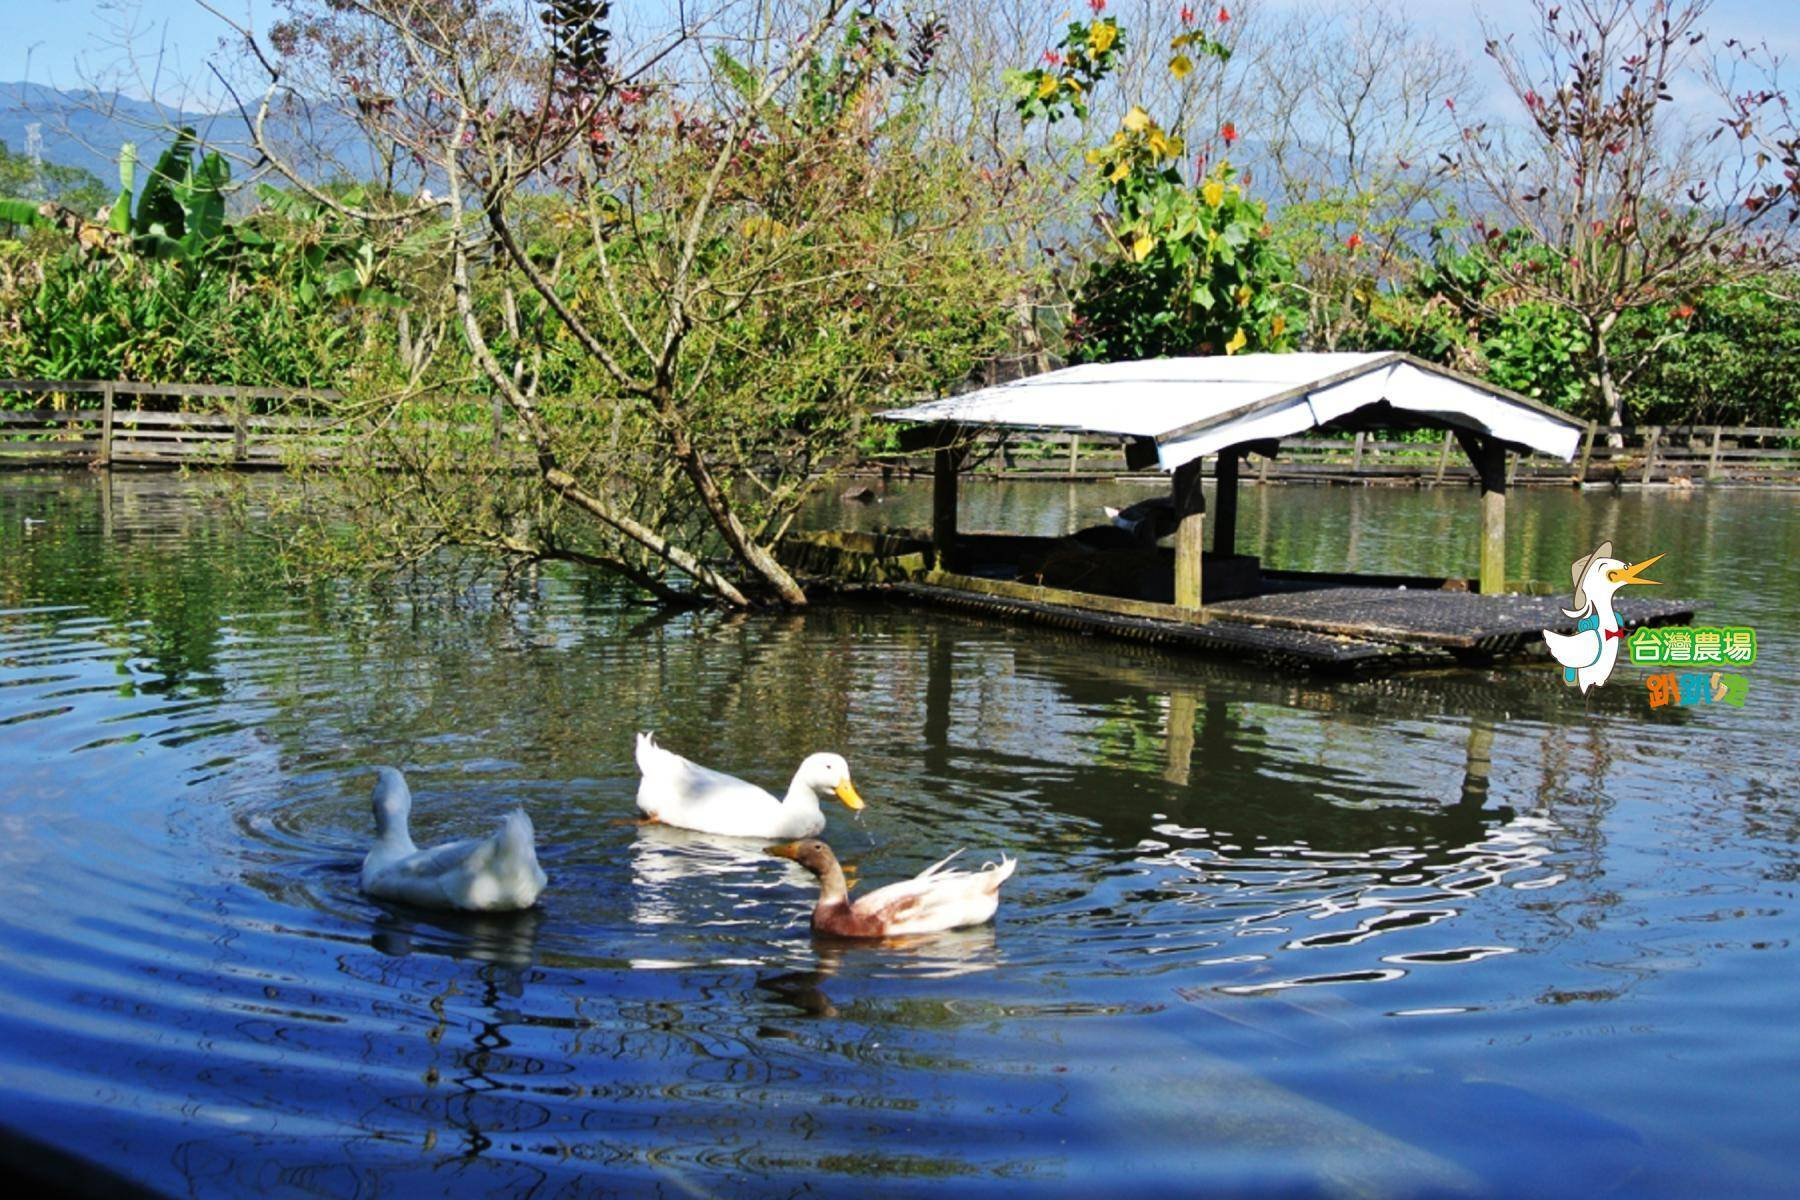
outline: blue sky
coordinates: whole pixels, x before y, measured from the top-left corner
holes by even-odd
[[[9,36],[0,52],[0,81],[26,80],[70,89],[97,80],[141,98],[153,88],[163,99],[177,100],[185,85],[211,92],[206,62],[229,29],[194,0],[2,0],[0,7]],[[1492,0],[1480,6],[1448,0],[1391,0],[1423,26],[1476,59],[1481,58],[1480,12],[1484,11],[1503,25],[1523,25],[1529,8],[1524,0]],[[1706,26],[1719,35],[1766,39],[1777,51],[1800,57],[1800,5],[1787,0],[1717,0]],[[276,11],[270,0],[210,0],[216,9],[261,29]],[[1069,0],[1046,0],[1046,27],[1072,6]],[[129,64],[123,49],[128,40],[137,60]],[[1273,0],[1284,7],[1304,0]]]

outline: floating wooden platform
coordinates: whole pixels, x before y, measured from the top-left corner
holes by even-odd
[[[1512,594],[1490,596],[1464,591],[1406,589],[1338,585],[1281,591],[1210,605],[1207,611],[1212,621],[1385,642],[1409,644],[1495,656],[1542,648],[1542,630],[1573,634],[1576,622],[1562,612],[1567,597]],[[1625,627],[1682,623],[1693,618],[1693,604],[1680,600],[1640,599],[1628,595],[1619,601]]]
[[[1485,665],[1507,657],[1548,656],[1540,631],[1574,632],[1575,621],[1563,614],[1564,596],[1523,594],[1482,595],[1468,589],[1467,581],[1409,578],[1404,581],[1269,571],[1257,593],[1208,603],[1200,620],[1170,604],[927,568],[920,542],[904,535],[804,534],[784,549],[785,560],[841,594],[879,598],[1153,644],[1288,670],[1362,676],[1425,668]],[[1624,628],[1687,623],[1695,615],[1692,602],[1627,594],[1619,601]]]

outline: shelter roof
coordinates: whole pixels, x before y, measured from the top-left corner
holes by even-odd
[[[1518,394],[1398,352],[1260,354],[1175,358],[1078,365],[879,414],[886,420],[974,427],[1069,431],[1153,442],[1159,467],[1168,470],[1234,445],[1282,438],[1314,429],[1452,427],[1568,461],[1575,455],[1586,423]]]

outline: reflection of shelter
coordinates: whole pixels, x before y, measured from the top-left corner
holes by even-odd
[[[1537,453],[1570,461],[1586,425],[1527,398],[1399,353],[1313,353],[1186,358],[1077,366],[884,413],[883,419],[909,424],[901,444],[935,455],[933,522],[928,545],[903,539],[826,535],[811,542],[826,558],[803,564],[880,578],[908,575],[906,589],[923,598],[1124,633],[1132,622],[1161,626],[1161,640],[1349,669],[1464,653],[1491,655],[1535,644],[1539,630],[1568,622],[1549,598],[1504,596],[1507,454]],[[1476,581],[1263,571],[1257,558],[1235,553],[1239,461],[1251,454],[1273,457],[1282,439],[1307,431],[1450,430],[1468,455],[1480,481],[1482,519]],[[1173,478],[1165,513],[1137,522],[1138,535],[1107,527],[1057,540],[958,530],[957,477],[975,437],[994,431],[1059,431],[1122,441],[1133,469],[1160,468]],[[1208,505],[1202,491],[1203,465],[1213,463],[1212,548],[1204,549]],[[1685,608],[1649,604],[1637,620],[1665,621],[1688,615]],[[1166,525],[1172,532],[1172,549],[1157,547],[1155,533]]]

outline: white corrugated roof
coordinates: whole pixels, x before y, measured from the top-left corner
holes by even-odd
[[[1533,401],[1399,353],[1296,353],[1176,358],[1076,366],[880,414],[892,421],[1085,432],[1153,440],[1165,471],[1233,445],[1300,433],[1382,401],[1399,411],[1395,424],[1406,425],[1406,414],[1427,417],[1569,461],[1575,453],[1585,424]]]

